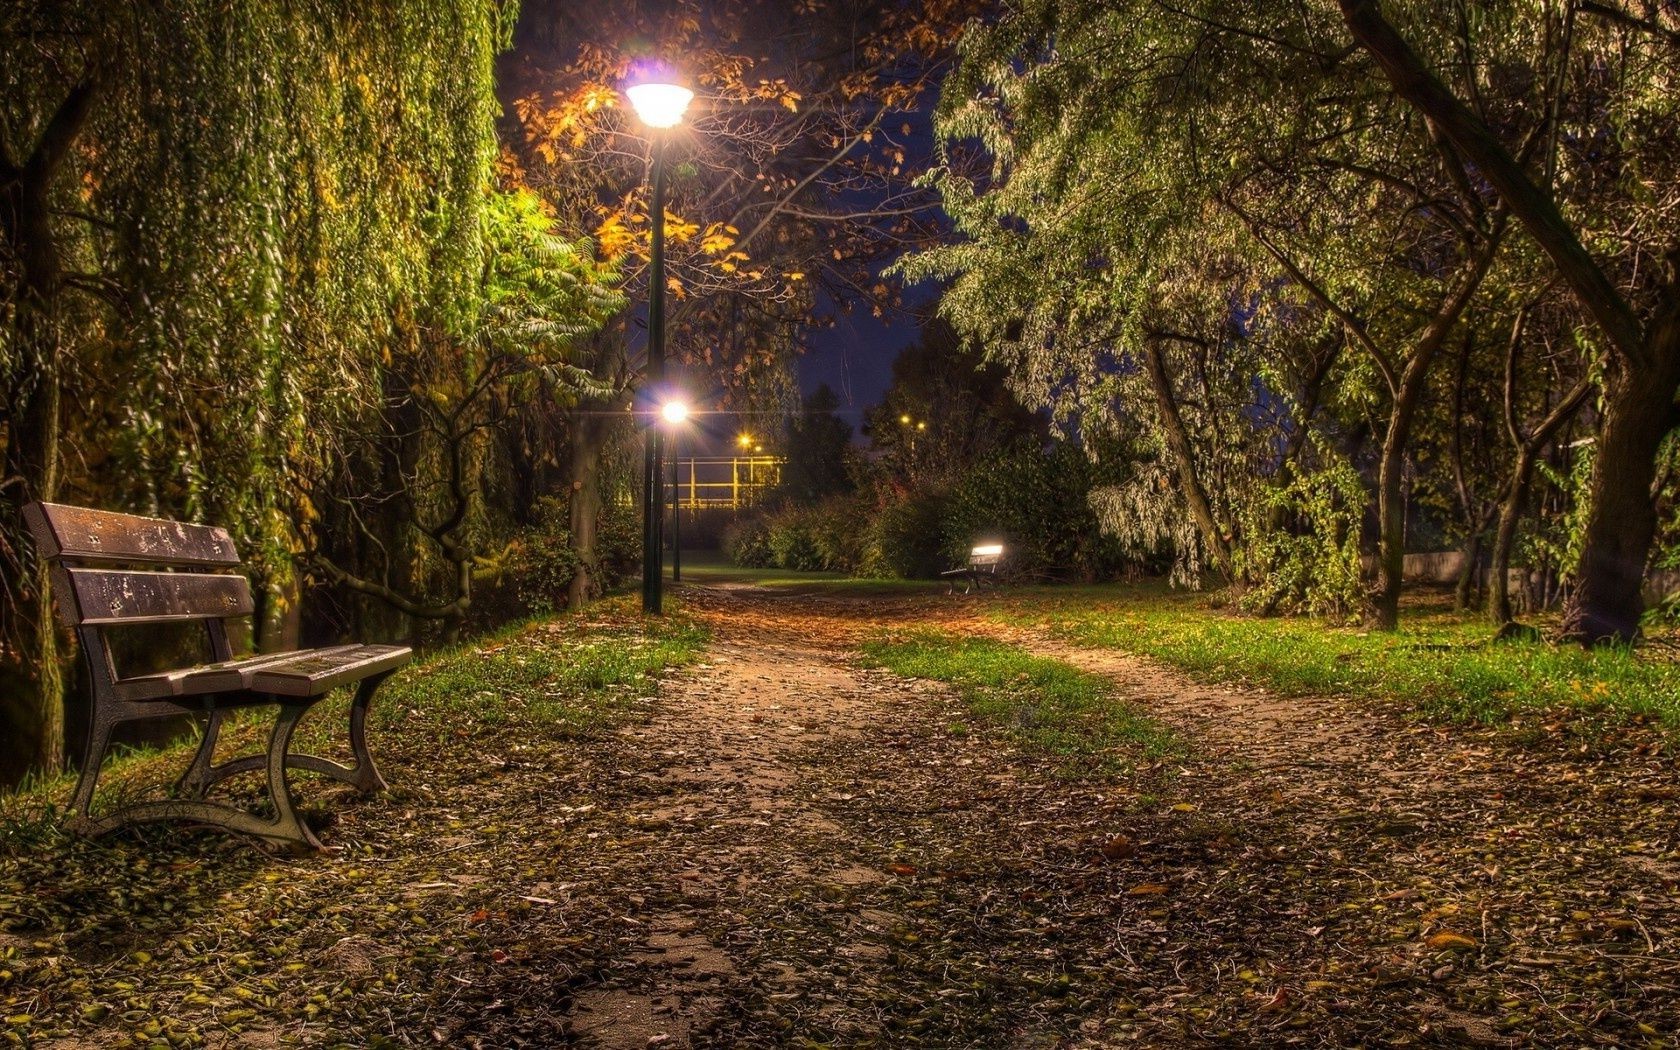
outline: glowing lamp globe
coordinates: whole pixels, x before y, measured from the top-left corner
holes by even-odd
[[[636,112],[643,123],[653,128],[666,129],[674,127],[680,123],[693,96],[693,91],[679,85],[664,83],[641,83],[629,87],[626,92]]]
[[[674,401],[665,403],[661,409],[662,416],[667,423],[678,424],[686,420],[689,414],[688,406],[684,403]]]

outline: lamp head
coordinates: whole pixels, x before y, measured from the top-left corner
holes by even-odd
[[[661,415],[666,422],[673,425],[681,423],[687,419],[689,414],[689,407],[681,401],[668,401],[661,408]]]
[[[658,129],[668,129],[679,125],[694,95],[691,90],[674,82],[650,80],[633,84],[625,90],[639,118],[647,126]]]

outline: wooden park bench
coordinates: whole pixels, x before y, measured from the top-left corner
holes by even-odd
[[[324,848],[297,811],[287,778],[288,767],[319,772],[371,794],[387,787],[366,747],[365,730],[370,701],[379,684],[412,657],[409,647],[357,644],[233,659],[226,621],[253,613],[252,595],[246,577],[225,571],[240,561],[226,529],[40,502],[25,507],[24,515],[41,556],[51,562],[59,618],[76,631],[91,684],[90,725],[69,821],[71,829],[94,836],[144,821],[182,821],[215,826],[300,848]],[[203,737],[170,799],[129,805],[97,818],[90,813],[94,790],[115,727],[127,722],[185,715],[203,719]],[[205,626],[212,663],[124,677],[117,665],[108,632],[160,624],[197,621]],[[349,714],[350,766],[289,751],[291,736],[301,717],[333,688],[359,683]],[[279,707],[266,752],[212,764],[223,717],[232,709],[273,704]],[[265,769],[273,818],[205,799],[208,788],[231,775]]]
[[[988,583],[995,587],[998,581],[998,573],[1004,557],[1004,547],[999,543],[974,546],[965,565],[943,571],[940,576],[948,580],[948,593],[955,593],[955,584],[960,579],[965,581],[965,595],[973,589],[980,589]]]

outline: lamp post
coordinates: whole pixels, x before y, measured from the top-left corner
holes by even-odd
[[[645,379],[648,390],[657,392],[664,380],[665,350],[664,299],[665,290],[664,251],[665,142],[659,132],[678,126],[693,95],[689,89],[669,82],[649,81],[628,86],[626,92],[641,121],[656,132],[652,160],[650,281],[648,319],[648,362]],[[643,613],[655,615],[662,613],[664,448],[662,428],[656,423],[645,431],[644,460]]]
[[[680,401],[669,401],[662,406],[661,413],[664,420],[671,428],[671,451],[673,480],[672,491],[672,582],[681,582],[681,558],[680,523],[681,511],[680,488],[680,458],[678,454],[679,427],[689,416],[688,406]]]

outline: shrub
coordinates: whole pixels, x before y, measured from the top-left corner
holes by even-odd
[[[954,564],[946,552],[944,520],[948,502],[943,493],[923,491],[890,502],[877,511],[867,527],[865,551],[859,568],[866,575],[905,578],[936,578],[940,572]]]
[[[774,565],[773,554],[769,542],[769,528],[762,514],[739,519],[725,527],[722,538],[722,549],[733,565],[748,568],[768,568]]]
[[[1237,572],[1249,584],[1240,601],[1245,608],[1268,614],[1275,612],[1303,613],[1342,622],[1361,613],[1364,601],[1359,539],[1362,520],[1368,497],[1358,472],[1340,460],[1316,471],[1299,475],[1287,484],[1266,489],[1262,498],[1251,501],[1241,523],[1246,541],[1236,550]]]
[[[639,511],[633,506],[610,503],[604,509],[598,527],[596,549],[599,562],[598,578],[603,590],[615,587],[628,576],[639,573],[642,553],[641,519]]]
[[[1000,456],[975,463],[953,487],[943,519],[945,568],[963,561],[976,541],[991,540],[1006,544],[1011,569],[1091,580],[1112,576],[1123,564],[1121,545],[1103,533],[1089,497],[1096,471],[1083,449],[1059,441],[1047,451],[1034,445],[1021,445]]]
[[[816,571],[824,568],[814,533],[814,516],[807,507],[786,507],[767,515],[768,539],[774,565],[779,568],[798,571]]]

